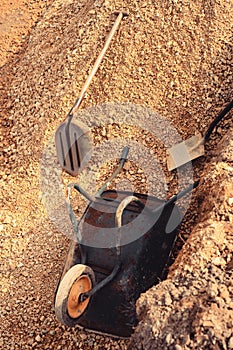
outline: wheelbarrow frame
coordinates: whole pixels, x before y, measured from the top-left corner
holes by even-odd
[[[84,313],[78,318],[65,317],[65,324],[69,326],[79,325],[93,331],[119,337],[129,337],[137,323],[135,303],[139,296],[162,279],[164,270],[176,238],[177,227],[171,233],[165,234],[166,226],[172,212],[177,219],[177,226],[180,221],[180,213],[178,208],[172,201],[169,205],[158,198],[138,193],[133,194],[140,202],[130,203],[122,213],[122,221],[123,227],[128,226],[128,230],[135,230],[135,221],[139,215],[142,228],[148,220],[148,228],[142,236],[127,244],[117,247],[117,242],[113,234],[109,241],[110,248],[97,248],[89,245],[89,241],[93,235],[97,236],[101,233],[103,228],[111,228],[115,226],[115,219],[117,208],[124,198],[131,196],[132,192],[107,190],[98,192],[99,196],[89,203],[78,224],[75,222],[73,210],[70,210],[71,218],[80,240],[80,226],[82,226],[82,237],[79,243],[72,241],[68,254],[64,270],[61,279],[72,266],[79,264],[84,264],[93,270],[95,277],[96,283],[90,291],[81,295],[80,301],[90,298],[88,306]],[[78,185],[74,188],[86,196],[85,192]],[[114,209],[108,214],[105,210],[106,206],[110,206]],[[154,220],[158,208],[162,214]],[[91,233],[89,228],[93,226],[93,230]],[[103,235],[102,239],[109,238]]]

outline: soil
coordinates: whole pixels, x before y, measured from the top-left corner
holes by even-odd
[[[232,253],[233,245],[232,233],[233,226],[232,203],[233,188],[232,183],[232,163],[233,145],[232,138],[224,137],[220,145],[212,155],[212,160],[205,168],[203,172],[203,179],[197,191],[199,220],[170,270],[167,279],[151,289],[140,297],[137,303],[137,311],[140,321],[132,338],[129,349],[223,349],[232,349],[233,343],[232,331],[233,323],[232,311],[233,305],[232,264],[233,258]],[[214,186],[212,182],[214,178]]]
[[[41,1],[33,0],[29,2],[24,0],[13,1],[2,0],[1,3],[0,26],[0,40],[1,44],[0,53],[0,67],[4,66],[5,64],[9,64],[9,60],[16,55],[18,55],[20,50],[21,50],[25,47],[29,33],[34,26],[44,10],[48,6],[52,3],[52,0]]]
[[[36,1],[3,1],[0,22],[1,65],[0,91],[2,129],[1,138],[1,198],[2,210],[0,230],[1,234],[1,327],[0,347],[7,349],[127,349],[233,349],[232,293],[232,161],[232,113],[227,116],[216,129],[206,147],[206,155],[194,162],[194,180],[201,178],[200,187],[193,192],[192,200],[179,231],[178,239],[170,262],[171,266],[167,279],[141,296],[137,304],[138,317],[140,322],[131,340],[119,340],[62,326],[55,319],[53,301],[57,282],[64,266],[69,240],[49,219],[43,204],[40,183],[40,170],[43,149],[74,102],[114,20],[113,11],[123,8],[121,1],[34,0]],[[123,3],[130,14],[122,23],[105,58],[90,87],[82,104],[82,109],[106,102],[128,103],[145,106],[158,113],[175,126],[183,139],[193,136],[197,130],[203,134],[216,115],[232,98],[232,79],[233,59],[232,32],[233,14],[231,1],[172,1],[146,1],[130,0]],[[166,177],[167,189],[165,195],[169,197],[178,191],[178,181],[176,172],[167,172],[164,149],[147,133],[131,127],[121,131],[123,135],[139,142],[150,149],[152,155],[157,156]],[[145,191],[146,175],[135,165],[128,162],[123,172],[113,186],[125,179],[136,189]],[[93,135],[95,144],[115,137],[120,127],[116,124],[112,128],[105,125],[95,129]],[[99,175],[97,187],[110,175],[115,162],[108,167],[104,166]],[[64,184],[72,179],[63,174]],[[164,195],[158,183],[158,192]]]

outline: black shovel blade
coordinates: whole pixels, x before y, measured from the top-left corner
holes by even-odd
[[[77,176],[86,164],[88,161],[88,154],[90,151],[91,147],[88,130],[86,130],[78,125],[77,124],[64,122],[59,127],[56,131],[55,136],[55,142],[58,160],[62,168],[68,173],[73,176]]]

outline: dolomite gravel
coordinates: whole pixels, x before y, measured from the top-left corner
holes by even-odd
[[[102,46],[113,20],[112,11],[122,8],[122,1],[94,1],[58,0],[51,3],[32,30],[21,51],[1,68],[2,133],[1,138],[1,192],[2,216],[1,227],[1,330],[0,347],[7,349],[127,349],[128,342],[68,328],[58,324],[54,316],[53,301],[56,284],[63,267],[69,241],[49,220],[41,200],[40,181],[40,163],[43,149],[58,125],[62,122],[77,96],[90,68]],[[159,113],[178,128],[183,139],[194,135],[197,128],[202,134],[219,111],[232,97],[232,32],[233,14],[231,1],[205,1],[197,3],[193,1],[170,1],[147,2],[133,0],[124,2],[124,8],[129,10],[130,15],[122,24],[83,102],[82,109],[105,102],[118,101],[144,105]],[[195,162],[194,178],[199,178],[206,162],[210,161],[212,153],[221,138],[231,127],[230,119],[226,118],[208,143],[206,157]],[[198,220],[196,207],[198,203],[195,194],[180,231],[174,258]],[[145,188],[145,176],[127,164],[124,175],[137,188]],[[145,133],[141,133],[139,140],[149,147],[164,165],[164,151]],[[168,187],[167,194],[171,195],[177,191],[177,176],[168,172],[163,164]],[[117,131],[104,126],[94,134],[95,142],[105,140]],[[125,134],[131,133],[131,137],[137,139],[138,130],[126,130]],[[171,342],[160,344],[161,348],[167,349],[168,343],[172,346],[172,335],[166,339]],[[108,176],[104,168],[100,183]],[[170,300],[168,295],[165,303],[170,307]],[[226,347],[233,342],[230,336]],[[197,327],[199,333],[203,332],[203,328]]]
[[[228,135],[232,137],[224,136],[220,144],[212,155],[212,159],[205,167],[203,171],[204,179],[197,190],[197,197],[199,201],[199,220],[171,269],[166,280],[155,286],[146,293],[142,294],[137,303],[137,312],[140,322],[136,329],[135,333],[132,337],[129,349],[158,349],[162,348],[173,349],[208,349],[213,350],[226,349],[232,349],[233,309],[233,286],[232,282],[233,268],[233,235],[233,213],[232,206],[233,188],[232,183],[233,169],[232,164],[233,146],[232,133]]]

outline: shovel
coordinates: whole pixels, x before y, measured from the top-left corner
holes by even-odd
[[[168,170],[171,171],[203,155],[204,155],[204,144],[209,138],[212,132],[217,125],[233,107],[233,99],[220,113],[214,120],[210,125],[203,138],[200,133],[199,133],[192,137],[180,143],[175,145],[168,149],[167,154],[167,162]]]
[[[72,176],[77,176],[83,166],[83,164],[86,160],[88,151],[90,150],[90,146],[89,142],[88,131],[84,128],[72,122],[72,119],[75,113],[78,109],[89,86],[100,65],[114,35],[123,17],[127,16],[129,14],[122,12],[117,12],[117,18],[110,32],[103,48],[96,60],[94,65],[82,89],[78,98],[68,114],[66,121],[61,124],[56,131],[55,136],[55,141],[56,149],[58,160],[62,168]]]

